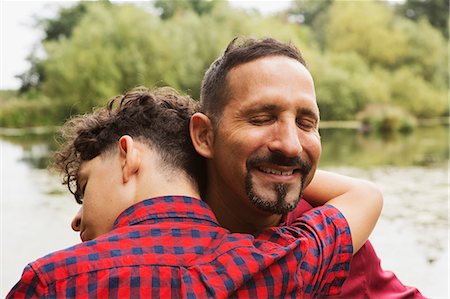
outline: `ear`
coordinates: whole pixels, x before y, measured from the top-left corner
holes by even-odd
[[[213,150],[214,132],[212,123],[209,117],[202,113],[197,112],[191,117],[189,129],[193,145],[198,154],[206,158],[212,158],[213,154]]]
[[[123,135],[119,140],[119,153],[121,161],[123,183],[127,183],[133,175],[137,173],[139,169],[141,162],[140,152],[137,148],[135,143],[132,137],[127,135]]]

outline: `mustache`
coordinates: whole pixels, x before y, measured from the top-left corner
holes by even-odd
[[[308,159],[303,159],[300,157],[287,157],[282,154],[278,152],[269,152],[269,154],[262,156],[257,156],[249,158],[246,163],[247,169],[255,168],[259,164],[270,164],[274,165],[290,167],[294,167],[298,168],[301,174],[305,176],[309,174],[312,168],[312,162]]]

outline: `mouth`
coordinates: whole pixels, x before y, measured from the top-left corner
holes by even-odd
[[[286,170],[278,169],[268,167],[264,167],[260,166],[262,167],[258,167],[258,170],[264,173],[269,174],[281,176],[289,176],[293,175],[296,170],[297,169],[290,169]]]
[[[257,169],[256,170],[269,180],[276,183],[294,183],[298,178],[299,174],[299,170],[298,168],[290,167],[283,167],[279,166],[275,167],[271,166],[259,166],[255,168]]]

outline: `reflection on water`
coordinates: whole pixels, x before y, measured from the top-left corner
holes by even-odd
[[[44,134],[40,134],[38,135],[34,134],[15,136],[1,136],[2,139],[9,142],[13,144],[20,145],[24,151],[21,160],[33,168],[41,169],[45,169],[49,165],[51,157],[52,152],[58,149],[58,145],[56,137],[56,133],[48,133]]]
[[[346,129],[327,129],[321,130],[322,144],[322,154],[320,162],[320,167],[339,166],[367,167],[374,166],[426,166],[441,165],[447,161],[449,157],[449,132],[448,127],[442,126],[419,128],[415,131],[409,134],[375,135],[364,135],[354,130]]]

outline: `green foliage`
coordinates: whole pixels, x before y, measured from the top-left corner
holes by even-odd
[[[262,16],[254,11],[248,12],[231,7],[224,1],[191,0],[185,1],[158,1],[153,3],[160,13],[130,4],[114,4],[107,2],[81,2],[69,8],[62,9],[57,17],[40,22],[46,34],[43,44],[47,57],[40,60],[31,52],[29,59],[32,66],[29,71],[21,75],[25,96],[11,104],[2,115],[3,125],[29,123],[25,118],[15,113],[13,108],[22,109],[28,105],[19,101],[35,102],[33,108],[47,113],[49,119],[60,121],[71,113],[82,113],[104,104],[107,99],[139,85],[151,87],[169,85],[198,99],[201,81],[205,71],[235,35],[258,37],[269,36],[294,43],[303,52],[315,81],[318,102],[323,120],[354,120],[357,113],[374,105],[395,106],[416,117],[436,117],[448,114],[448,41],[424,18],[413,21],[395,13],[395,7],[387,2],[373,1],[296,1],[287,13],[276,16]],[[304,16],[303,22],[292,21],[288,14]],[[34,115],[26,118],[48,123]],[[45,109],[61,109],[54,115]]]
[[[445,89],[438,89],[421,77],[417,75],[409,68],[403,68],[394,72],[390,82],[392,94],[391,96],[393,104],[403,108],[419,118],[429,118],[435,116],[443,116],[449,109],[448,105],[447,92]]]
[[[218,3],[223,2],[216,0],[190,0],[176,1],[160,0],[156,0],[154,3],[155,8],[159,9],[161,12],[161,18],[166,19],[170,18],[177,14],[182,13],[189,10],[194,12],[199,15],[210,13]]]
[[[30,63],[31,67],[23,73],[16,76],[21,82],[21,86],[18,91],[22,94],[32,92],[38,89],[40,84],[44,80],[45,76],[42,63],[37,57],[35,51],[34,51],[29,54],[26,60]]]
[[[38,25],[44,30],[44,36],[42,42],[58,40],[64,38],[70,38],[72,32],[86,12],[87,8],[88,2],[81,1],[75,5],[66,8],[62,8],[59,13],[55,18],[45,18],[38,21]],[[21,93],[32,92],[39,88],[45,80],[45,76],[43,63],[36,54],[36,48],[33,49],[26,59],[32,67],[23,73],[15,76],[21,80],[21,86],[19,90]],[[102,3],[109,3],[106,1],[102,1]]]
[[[48,96],[56,101],[74,104],[77,111],[82,112],[89,110],[94,106],[102,105],[105,100],[137,85],[153,85],[152,79],[159,73],[157,60],[160,58],[153,53],[160,46],[159,42],[162,38],[157,30],[150,35],[148,29],[160,27],[158,18],[151,18],[149,14],[135,6],[127,5],[120,7],[114,5],[106,8],[101,5],[89,5],[89,11],[80,23],[75,29],[71,38],[44,44],[48,54],[48,58],[45,64],[45,71],[48,77],[43,86],[43,92]]]
[[[2,104],[15,98],[19,95],[18,94],[16,90],[0,90],[0,106],[1,108]]]
[[[328,53],[325,55],[319,55],[312,53],[306,53],[306,58],[309,63],[310,69],[315,80],[316,95],[322,119],[327,120],[354,120],[356,113],[360,111],[369,103],[384,102],[389,96],[386,91],[384,81],[375,76],[361,56],[353,52],[347,53]]]
[[[57,40],[61,38],[69,38],[71,35],[73,30],[78,24],[80,20],[87,11],[87,2],[82,1],[74,5],[60,10],[59,15],[55,18],[46,18],[40,21],[41,25],[44,29],[45,35],[44,41]]]
[[[71,112],[71,107],[63,103],[57,104],[47,99],[42,99],[33,101],[15,100],[11,100],[1,105],[0,114],[0,127],[22,128],[27,127],[32,127],[37,125],[42,126],[49,126],[58,123],[62,123]]]
[[[325,35],[324,39],[325,57],[337,57],[338,53],[349,55],[354,52],[367,67],[365,71],[361,68],[353,70],[347,68],[356,63],[356,59],[348,59],[342,63],[329,61],[328,65],[323,65],[327,60],[323,61],[316,78],[318,98],[324,118],[331,119],[346,119],[354,117],[355,113],[363,109],[367,104],[391,102],[418,117],[433,117],[445,114],[448,110],[447,94],[448,84],[448,60],[447,43],[437,31],[431,27],[427,21],[422,20],[416,23],[406,19],[396,17],[391,6],[381,2],[352,2],[333,2],[326,14]]]
[[[273,36],[287,40],[289,36],[296,36],[299,29],[273,19],[247,15],[243,12],[232,11],[229,7],[223,6],[208,15],[200,15],[188,10],[169,19],[163,20],[133,5],[117,5],[106,7],[99,5],[90,5],[87,13],[73,32],[71,38],[45,43],[48,58],[44,63],[47,79],[42,86],[44,94],[53,99],[73,104],[76,111],[83,112],[104,103],[107,98],[130,89],[138,85],[152,86],[169,85],[181,91],[187,92],[197,99],[203,74],[210,64],[232,38],[237,34],[263,36],[270,30],[274,32]]]
[[[419,1],[415,0],[407,0],[402,4],[398,5],[398,12],[406,17],[416,21],[425,18],[436,28],[441,32],[444,37],[448,38],[449,32],[449,0],[423,0]]]
[[[322,14],[326,12],[326,11],[333,2],[333,0],[309,1],[299,0],[295,0],[292,4],[287,13],[298,18],[299,18],[300,23],[308,25],[312,25]]]
[[[369,65],[373,65],[378,64],[384,67],[394,67],[398,59],[406,54],[408,47],[406,38],[402,33],[394,29],[394,15],[391,8],[386,3],[369,1],[359,2],[351,1],[349,2],[336,2],[330,7],[328,21],[325,25],[325,38],[326,42],[325,47],[327,51],[336,52],[343,52],[354,51],[366,59]]]
[[[364,131],[378,131],[382,133],[389,133],[397,131],[404,132],[408,132],[414,129],[417,125],[417,120],[411,115],[400,108],[392,106],[384,105],[369,105],[363,111],[359,113],[358,118],[362,123]]]
[[[397,65],[402,68],[406,67],[413,70],[425,80],[440,88],[447,88],[449,79],[448,68],[448,43],[427,21],[422,19],[417,22],[413,22],[405,19],[397,19],[395,25],[395,29],[405,36],[407,45],[403,45],[407,50],[404,55],[398,58]]]

